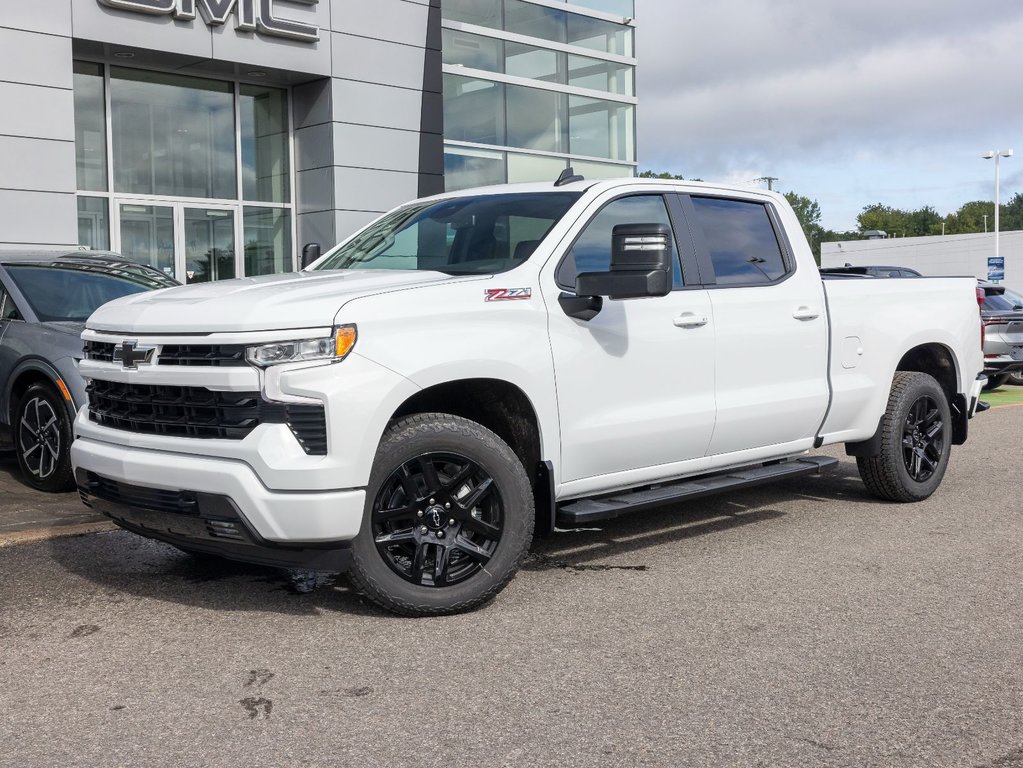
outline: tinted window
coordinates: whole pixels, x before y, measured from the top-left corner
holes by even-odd
[[[763,204],[723,199],[693,197],[692,202],[696,211],[696,223],[701,229],[715,274],[717,285],[766,283],[779,279],[786,273],[784,258],[767,210]]]
[[[983,308],[990,311],[1018,311],[1023,308],[1023,304],[1018,303],[1019,297],[1007,291],[1005,294],[994,294],[990,293],[985,296]]]
[[[6,265],[8,272],[40,321],[74,321],[83,322],[101,305],[114,299],[148,290],[177,285],[174,281],[153,270],[134,265],[104,266],[76,263]]]
[[[521,264],[578,198],[578,192],[542,192],[470,196],[453,198],[427,205],[415,205],[397,210],[371,225],[342,246],[317,266],[317,270],[348,269],[393,269],[441,271],[450,274],[482,274],[502,272]]]
[[[617,224],[663,224],[671,228],[671,223],[664,200],[660,195],[637,195],[617,199],[603,207],[581,233],[558,268],[557,281],[560,286],[574,291],[576,275],[581,272],[605,272],[610,270],[612,230]],[[683,280],[673,241],[669,244],[672,250],[674,269],[674,285],[681,285]]]
[[[8,293],[4,288],[0,287],[0,320],[9,320],[20,319],[20,315],[12,299]]]

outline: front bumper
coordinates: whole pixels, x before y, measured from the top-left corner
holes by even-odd
[[[81,437],[72,444],[72,459],[83,500],[127,528],[186,547],[206,551],[225,542],[233,547],[240,540],[210,534],[220,531],[242,536],[247,550],[215,552],[231,558],[267,563],[267,559],[239,556],[261,550],[286,548],[320,550],[343,549],[360,529],[365,503],[365,489],[344,489],[321,491],[271,491],[264,486],[253,469],[243,462],[118,446]]]

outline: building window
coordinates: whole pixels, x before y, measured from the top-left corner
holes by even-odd
[[[243,275],[286,271],[293,268],[292,164],[288,90],[284,89],[76,61],[74,83],[80,243],[93,249],[111,248],[189,283]]]

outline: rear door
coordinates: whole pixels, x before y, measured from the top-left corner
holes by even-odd
[[[813,439],[822,422],[829,400],[827,376],[828,344],[825,299],[818,270],[797,264],[772,203],[765,201],[694,195],[682,197],[682,206],[695,242],[703,281],[708,290],[713,314],[716,353],[714,363],[717,419],[708,450],[710,456]]]

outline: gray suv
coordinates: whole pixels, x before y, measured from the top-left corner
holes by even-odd
[[[84,348],[80,336],[89,315],[107,301],[138,292],[179,285],[175,281],[157,270],[124,259],[115,253],[85,251],[0,251],[0,445],[12,446],[27,484],[43,491],[60,491],[73,486],[69,452],[75,411],[87,400],[84,383],[76,369]]]
[[[1023,372],[1023,297],[1000,285],[978,280],[978,288],[984,292],[984,300],[981,306],[981,315],[984,327],[984,371],[988,378],[986,389],[994,389],[1005,385]]]

